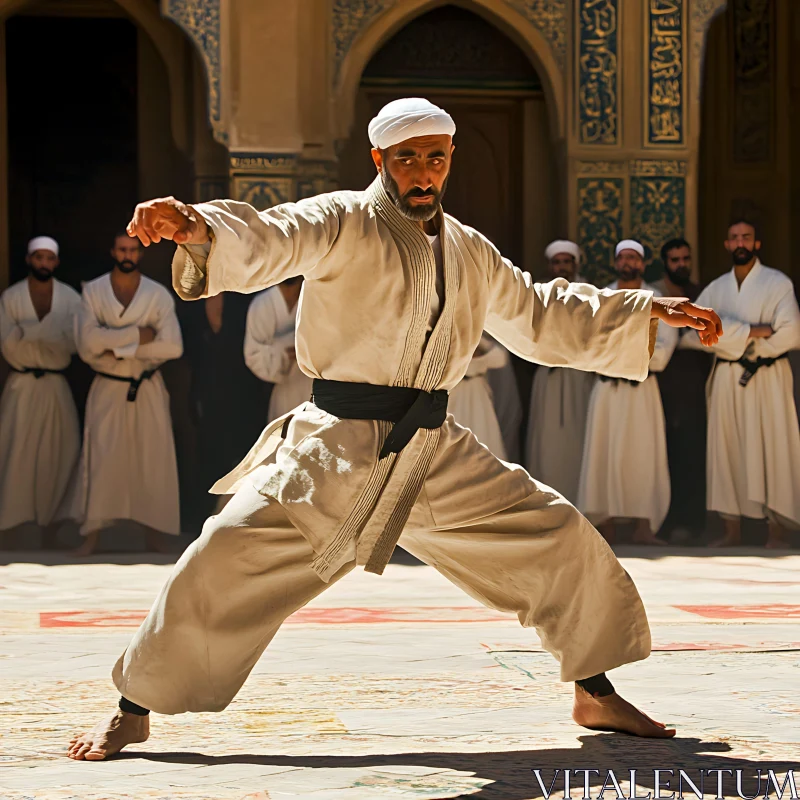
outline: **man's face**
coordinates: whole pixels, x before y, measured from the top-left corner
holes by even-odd
[[[615,259],[615,268],[620,279],[625,282],[630,282],[642,278],[645,268],[644,260],[639,253],[631,249],[623,249]]]
[[[667,254],[665,267],[669,277],[676,286],[685,286],[691,283],[691,251],[688,245],[668,250]]]
[[[141,252],[139,241],[140,240],[126,236],[118,236],[110,252],[117,268],[124,273],[129,273],[134,271],[137,267],[140,258]]]
[[[760,248],[761,242],[756,239],[756,232],[754,227],[746,223],[742,222],[731,226],[728,231],[728,237],[725,242],[725,247],[731,255],[733,264],[737,266],[741,266],[749,263],[754,257],[756,253]]]
[[[384,187],[402,214],[413,221],[427,221],[433,219],[439,211],[446,188],[454,148],[451,135],[438,135],[412,138],[382,151],[377,149],[372,150],[373,160],[381,175]]]
[[[59,259],[55,254],[49,250],[37,250],[25,257],[28,265],[30,274],[36,279],[40,281],[45,282],[51,279],[53,272],[59,264]]]
[[[558,253],[548,261],[548,267],[550,275],[554,278],[564,278],[569,281],[574,281],[577,271],[577,264],[573,255],[566,253]]]

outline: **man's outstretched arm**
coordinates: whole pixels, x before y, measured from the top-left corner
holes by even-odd
[[[195,299],[216,295],[223,291],[255,292],[294,276],[316,277],[322,268],[321,263],[335,242],[339,232],[339,219],[336,205],[329,196],[282,205],[260,212],[248,204],[236,201],[222,200],[190,206],[174,198],[160,198],[138,204],[127,230],[130,235],[138,237],[146,247],[167,238],[180,246],[173,261],[173,286],[183,299]]]
[[[651,292],[628,290],[619,291],[601,290],[587,284],[569,283],[561,278],[547,283],[535,283],[531,277],[500,257],[494,246],[484,240],[490,262],[490,302],[485,329],[522,358],[552,366],[566,366],[627,379],[642,380],[647,376],[655,331],[653,323],[657,320],[674,327],[690,327],[696,329],[706,343],[713,344],[721,333],[721,322],[713,310],[694,305],[684,298],[654,298]]]

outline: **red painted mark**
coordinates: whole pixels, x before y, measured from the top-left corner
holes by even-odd
[[[748,619],[769,618],[796,619],[800,618],[800,605],[778,604],[766,604],[764,605],[717,605],[693,606],[676,605],[675,608],[707,618],[714,619]]]
[[[364,624],[478,623],[515,620],[512,615],[480,607],[431,607],[384,608],[353,607],[321,608],[314,607],[301,609],[285,620],[288,625],[320,624],[339,625]],[[96,610],[82,611],[40,612],[40,628],[69,628],[138,627],[146,616],[147,611],[113,611]]]

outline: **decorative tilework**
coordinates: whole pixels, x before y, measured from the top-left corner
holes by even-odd
[[[684,30],[685,0],[647,0],[646,22],[647,54],[646,140],[649,145],[682,145],[684,141],[684,107],[685,65]]]
[[[220,69],[220,0],[162,0],[163,15],[171,19],[185,31],[197,47],[205,66],[208,80],[209,117],[216,138],[223,144],[227,143],[227,134],[221,126]]]
[[[394,4],[397,0],[332,0],[332,25],[333,49],[335,68],[335,77],[337,77],[343,61],[352,44],[360,33],[382,12]]]
[[[549,44],[559,68],[563,71],[566,67],[567,47],[567,19],[566,0],[505,0],[529,20],[537,30],[541,32]]]
[[[294,181],[290,178],[276,177],[243,178],[233,177],[234,198],[249,203],[259,211],[292,200],[294,193]]]
[[[579,138],[582,144],[594,144],[613,145],[618,143],[618,121],[619,111],[617,62],[618,34],[618,0],[578,0],[577,31],[577,91]]]
[[[691,93],[693,103],[700,101],[702,80],[701,79],[707,33],[714,18],[725,10],[728,0],[691,0],[689,9],[690,19],[690,32],[691,42],[690,47],[691,53],[692,77],[690,81]]]
[[[614,279],[613,266],[613,257],[615,244],[622,238],[624,179],[620,177],[598,177],[579,177],[578,182],[578,240],[585,254],[585,264],[582,268],[582,276],[590,282],[600,286],[606,285]]]
[[[654,273],[662,268],[659,253],[661,245],[670,238],[685,235],[685,178],[677,175],[634,175],[630,180],[631,227],[633,236],[648,248],[652,257],[651,269]]]

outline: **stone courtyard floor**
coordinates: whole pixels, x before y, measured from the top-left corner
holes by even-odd
[[[233,704],[223,713],[154,718],[151,740],[106,763],[71,762],[63,754],[71,734],[89,725],[117,702],[109,671],[171,568],[168,562],[137,564],[138,556],[115,555],[112,563],[77,563],[62,555],[48,566],[26,553],[5,553],[0,577],[0,799],[98,800],[107,798],[375,800],[454,798],[525,800],[544,796],[534,769],[548,790],[556,768],[553,796],[564,797],[563,770],[589,769],[590,796],[596,798],[611,769],[628,798],[630,769],[637,770],[638,796],[646,796],[655,786],[654,769],[683,770],[697,785],[701,770],[732,770],[728,773],[705,773],[705,797],[717,797],[717,779],[722,775],[724,797],[737,797],[737,769],[744,794],[755,795],[758,770],[773,770],[780,783],[791,770],[800,789],[800,556],[751,550],[714,555],[692,549],[661,551],[619,548],[624,565],[636,580],[651,619],[654,652],[648,661],[614,671],[612,677],[623,694],[656,717],[678,727],[679,739],[657,742],[583,730],[570,722],[571,686],[559,683],[556,662],[543,652],[533,631],[521,629],[512,617],[483,608],[426,566],[394,562],[382,578],[357,570],[287,622]],[[571,774],[572,797],[584,797],[584,773]],[[618,797],[612,785],[603,797]]]

